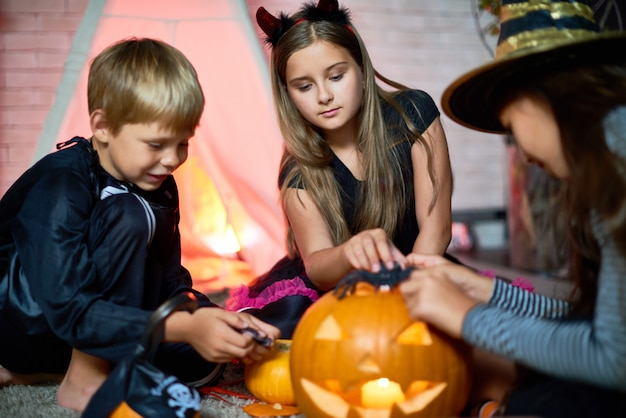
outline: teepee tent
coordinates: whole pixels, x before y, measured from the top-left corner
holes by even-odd
[[[175,1],[133,0],[91,0],[75,37],[56,100],[45,122],[34,158],[38,159],[51,150],[59,139],[76,135],[89,136],[86,88],[89,62],[103,49],[114,42],[127,37],[150,37],[160,39],[177,47],[189,58],[197,70],[206,98],[206,104],[200,125],[190,143],[189,160],[175,172],[181,199],[181,229],[184,265],[191,271],[196,287],[205,291],[214,291],[244,283],[266,270],[284,254],[284,223],[278,202],[277,175],[282,143],[273,110],[266,59],[243,0],[179,0]]]

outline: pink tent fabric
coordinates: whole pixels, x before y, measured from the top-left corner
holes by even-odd
[[[278,200],[277,177],[282,141],[274,115],[266,60],[243,1],[231,0],[182,0],[164,2],[147,0],[107,0],[103,5],[101,15],[92,18],[97,27],[88,48],[87,61],[81,70],[76,87],[55,138],[66,138],[76,135],[89,136],[86,84],[89,61],[109,44],[129,36],[158,38],[179,48],[196,67],[207,101],[200,126],[191,142],[190,158],[176,173],[181,195],[181,232],[183,236],[183,255],[185,266],[190,269],[197,287],[208,292],[248,282],[252,277],[265,271],[284,254],[284,223]],[[74,45],[81,45],[78,38]]]

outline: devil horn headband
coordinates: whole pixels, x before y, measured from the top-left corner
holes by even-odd
[[[313,2],[304,5],[301,10],[300,17],[296,20],[286,14],[281,12],[278,18],[269,13],[263,6],[259,7],[256,14],[256,19],[259,26],[266,36],[265,41],[274,47],[285,33],[294,25],[303,21],[329,21],[340,25],[345,26],[350,24],[348,11],[344,8],[339,8],[338,0],[319,0],[316,6]]]
[[[265,41],[274,47],[286,31],[295,24],[295,21],[282,12],[279,19],[268,12],[263,6],[258,8],[256,15],[256,19],[259,26],[266,35]]]

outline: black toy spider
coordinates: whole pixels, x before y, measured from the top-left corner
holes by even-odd
[[[359,282],[366,282],[378,288],[385,286],[392,288],[407,278],[414,269],[414,267],[409,267],[403,270],[397,263],[392,270],[388,269],[383,266],[381,270],[377,273],[373,273],[367,270],[355,270],[344,277],[336,286],[333,293],[338,299],[342,299],[347,293],[352,293]]]

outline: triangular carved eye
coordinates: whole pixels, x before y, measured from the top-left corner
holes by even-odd
[[[413,345],[432,345],[432,339],[430,333],[426,324],[422,322],[414,322],[399,335],[396,340],[398,344]]]
[[[331,315],[329,315],[320,323],[319,327],[316,332],[314,338],[319,340],[340,341],[344,340],[346,338],[346,334],[342,330],[341,326],[337,322],[335,318]]]
[[[405,301],[397,289],[382,291],[367,283],[359,282],[354,290],[340,299],[331,292],[321,297],[301,320],[294,333],[290,362],[290,375],[296,400],[304,415],[319,418],[369,418],[459,416],[467,401],[470,390],[471,376],[469,366],[471,355],[462,341],[450,338],[421,321],[415,321],[409,316]]]

